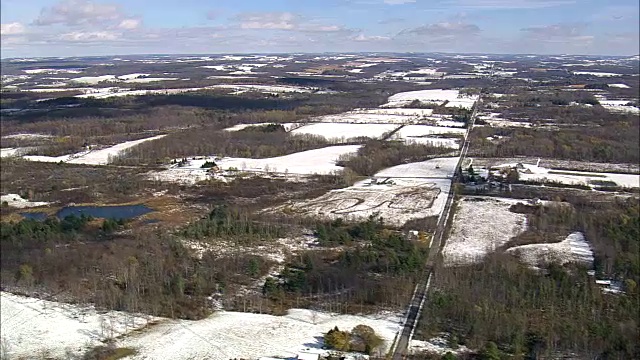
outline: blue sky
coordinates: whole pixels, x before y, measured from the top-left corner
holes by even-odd
[[[621,55],[639,54],[639,9],[637,0],[328,0],[321,1],[301,0],[179,0],[0,0],[0,10],[2,57],[31,56],[64,56],[163,53],[315,52],[375,51],[412,52],[452,52]]]

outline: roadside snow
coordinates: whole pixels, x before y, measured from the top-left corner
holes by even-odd
[[[556,243],[530,244],[513,247],[506,251],[516,255],[523,261],[529,265],[535,267],[542,263],[548,263],[553,262],[562,265],[569,263],[579,263],[588,265],[593,268],[594,256],[589,244],[581,232],[574,232],[567,236],[563,241]]]
[[[221,311],[205,319],[197,321],[175,320],[168,320],[146,331],[129,336],[119,341],[119,345],[138,349],[138,354],[129,358],[134,359],[172,359],[179,360],[196,359],[227,360],[233,358],[249,358],[254,359],[266,356],[271,357],[294,358],[302,351],[306,350],[321,354],[328,354],[327,350],[322,350],[322,336],[328,331],[336,326],[341,329],[350,330],[360,324],[371,326],[384,341],[382,355],[386,352],[394,337],[401,327],[402,317],[397,314],[373,316],[339,315],[300,309],[290,309],[286,316]]]
[[[409,346],[409,352],[413,354],[430,353],[435,353],[441,355],[443,355],[450,351],[453,354],[458,354],[470,352],[470,349],[463,345],[455,349],[450,348],[448,338],[451,335],[447,333],[441,333],[439,336],[432,338],[427,341],[419,340],[411,340]]]
[[[23,198],[17,194],[8,194],[0,196],[0,203],[7,202],[8,206],[18,208],[26,208],[44,206],[51,204],[48,202],[33,202]]]
[[[64,162],[74,164],[101,165],[105,165],[109,163],[110,159],[118,155],[123,151],[136,146],[144,142],[159,139],[164,137],[167,135],[160,135],[156,136],[122,143],[104,149],[96,150],[87,150],[74,154],[60,156],[56,157],[42,156],[24,156],[23,158],[30,161],[47,162]]]
[[[458,208],[455,213],[451,233],[442,251],[445,265],[449,266],[462,265],[480,261],[483,257],[525,230],[526,226],[526,215],[510,212],[509,207],[518,201],[512,199],[489,197],[463,197],[458,203]]]
[[[243,171],[256,172],[267,172],[295,174],[303,175],[322,174],[330,174],[343,169],[335,164],[339,157],[346,154],[355,153],[360,147],[360,145],[341,145],[339,146],[330,146],[322,148],[295,153],[279,157],[260,159],[226,157],[221,159],[217,163],[221,169],[226,170],[233,168]]]
[[[90,348],[100,345],[104,345],[103,341],[146,326],[150,318],[122,312],[99,312],[93,307],[85,307],[20,296],[5,292],[1,292],[0,308],[2,321],[0,325],[2,336],[3,347],[7,347],[7,355],[13,358],[27,358],[42,357],[67,358],[67,351],[73,354],[78,355]]]

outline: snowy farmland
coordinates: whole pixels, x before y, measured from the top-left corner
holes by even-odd
[[[450,178],[453,174],[457,160],[456,156],[451,158],[439,158],[426,161],[395,166],[381,171],[373,176],[377,181],[365,180],[357,183],[350,187],[333,190],[315,199],[290,203],[271,209],[273,211],[286,211],[301,215],[323,218],[340,218],[358,220],[365,219],[378,212],[387,224],[395,226],[401,226],[409,220],[439,215],[443,210],[450,188]]]
[[[393,95],[389,98],[387,103],[380,107],[400,107],[405,106],[416,100],[422,103],[441,105],[447,103],[452,103],[452,106],[461,106],[467,108],[471,108],[478,97],[463,96],[458,90],[449,90],[436,89],[432,90],[423,90],[403,92]],[[448,104],[444,106],[449,106]]]
[[[141,333],[126,338],[120,342],[123,346],[136,348],[140,352],[131,359],[199,359],[226,360],[234,358],[246,358],[255,359],[263,357],[295,358],[302,350],[327,355],[327,350],[322,350],[322,335],[336,326],[341,329],[349,330],[360,324],[371,326],[384,341],[382,355],[391,344],[395,335],[401,329],[402,317],[398,315],[372,316],[338,315],[299,309],[290,309],[285,316],[232,312],[219,312],[204,320],[194,321],[169,320]]]
[[[41,162],[61,162],[73,164],[100,165],[105,165],[109,163],[110,159],[118,155],[122,152],[138,145],[144,142],[159,139],[167,135],[159,135],[152,137],[130,141],[115,145],[104,149],[94,150],[87,150],[73,154],[54,157],[46,156],[24,156],[23,158],[27,160]]]
[[[1,292],[0,308],[2,321],[0,325],[2,336],[2,344],[11,358],[39,358],[44,355],[56,358],[68,358],[67,353],[79,354],[92,347],[103,345],[103,341],[145,326],[153,319],[147,316],[138,316],[122,312],[98,312],[92,307],[85,307],[48,301]]]
[[[276,125],[280,125],[284,127],[285,131],[289,131],[294,127],[299,125],[301,124],[295,123],[251,123],[247,124],[238,124],[228,128],[223,129],[226,131],[239,131],[252,126],[259,126]]]
[[[256,172],[262,172],[285,173],[302,175],[325,174],[330,174],[343,169],[335,164],[338,158],[344,155],[354,153],[360,148],[360,145],[343,145],[341,146],[330,146],[322,148],[295,153],[279,157],[260,159],[226,157],[219,160],[217,163],[220,168],[224,170],[228,170],[232,168],[243,171]]]
[[[224,181],[224,177],[220,174],[211,174],[207,169],[201,167],[208,161],[215,162],[220,169],[228,174],[245,173],[243,172],[266,174],[285,174],[294,176],[319,175],[326,175],[341,171],[342,167],[336,165],[337,160],[344,155],[355,153],[361,145],[343,145],[339,146],[332,146],[300,152],[278,157],[258,159],[225,157],[221,158],[211,156],[207,157],[187,157],[187,163],[181,166],[177,164],[171,166],[166,170],[148,173],[147,177],[151,180],[173,182],[192,185],[204,180],[214,178]]]
[[[575,171],[553,170],[533,164],[521,164],[522,168],[519,171],[519,179],[523,181],[539,181],[543,182],[550,181],[573,185],[578,185],[597,186],[603,182],[611,182],[618,186],[625,187],[636,188],[640,187],[640,175],[636,174],[629,174],[602,172],[591,172]],[[519,163],[509,163],[495,166],[492,168],[517,168]]]
[[[427,144],[437,146],[441,146],[454,149],[459,149],[460,145],[460,138],[445,138],[441,136],[447,134],[460,137],[464,135],[467,129],[459,128],[452,128],[424,125],[406,125],[394,134],[393,138],[405,141],[407,143]]]
[[[509,211],[510,206],[518,202],[512,199],[488,197],[463,197],[458,203],[458,208],[455,213],[451,232],[442,251],[444,261],[447,266],[463,265],[481,261],[484,256],[508,242],[511,238],[520,234],[526,229],[526,215]]]
[[[594,259],[593,253],[583,234],[579,232],[574,232],[569,235],[563,240],[557,243],[528,244],[509,248],[507,252],[512,253],[519,257],[522,261],[531,266],[536,267],[541,264],[545,264],[553,262],[562,265],[569,263],[577,263],[586,265],[592,268]]]
[[[107,339],[116,337],[115,346],[133,348],[138,353],[129,359],[192,359],[199,358],[226,360],[232,358],[257,358],[265,356],[291,358],[306,349],[323,355],[321,336],[336,325],[341,329],[350,330],[360,324],[371,326],[384,341],[382,353],[390,346],[396,333],[400,330],[403,318],[400,314],[391,314],[362,316],[333,314],[293,308],[284,316],[223,311],[215,313],[206,319],[195,321],[165,319],[119,312],[98,312],[93,308],[54,302],[19,296],[2,291],[1,298],[2,321],[1,326],[3,347],[12,358],[39,356],[43,355],[64,358],[71,354],[78,355],[91,348],[100,345]]]

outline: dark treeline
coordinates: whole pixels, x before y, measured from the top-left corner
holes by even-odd
[[[133,165],[163,163],[167,163],[172,159],[193,156],[226,156],[252,158],[264,158],[280,156],[302,151],[324,147],[330,145],[324,137],[309,135],[298,135],[282,132],[244,131],[239,132],[229,131],[223,131],[213,128],[196,128],[174,133],[164,138],[142,144],[126,151],[118,158],[112,161],[116,164]],[[283,171],[286,169],[277,169]]]
[[[640,158],[638,123],[633,126],[623,123],[613,123],[606,126],[598,127],[568,128],[561,131],[545,129],[475,127],[471,133],[471,144],[470,155],[485,157],[502,157],[525,156],[541,157],[570,160],[578,160],[599,162],[638,163]],[[506,137],[498,141],[491,141],[486,138],[494,135],[500,135]]]
[[[595,201],[589,197],[575,197],[571,204],[530,207],[513,210],[528,213],[528,231],[512,240],[505,248],[519,244],[559,241],[570,232],[582,231],[594,252],[596,278],[614,279],[622,284],[623,293],[616,294],[606,293],[587,272],[587,268],[577,265],[540,264],[544,271],[530,269],[511,255],[499,252],[490,255],[480,264],[467,266],[444,268],[437,270],[432,294],[423,312],[417,336],[425,338],[444,332],[450,333],[454,343],[463,344],[473,349],[484,349],[491,343],[497,344],[502,357],[507,356],[523,359],[556,358],[571,356],[575,358],[630,359],[640,356],[640,348],[637,338],[640,314],[638,281],[640,277],[640,218],[637,200]]]
[[[451,149],[443,147],[424,145],[426,144],[407,144],[391,141],[369,140],[358,151],[356,155],[351,155],[340,158],[339,165],[347,167],[351,169],[360,175],[366,176],[370,176],[383,169],[392,166],[407,163],[427,160],[441,154],[451,153]]]

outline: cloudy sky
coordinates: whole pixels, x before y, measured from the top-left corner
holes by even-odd
[[[0,0],[1,36],[1,54],[2,58],[22,56],[76,56],[81,55],[211,53],[278,52],[352,52],[359,51],[572,54],[634,55],[639,53],[639,9],[637,0],[251,0]]]

